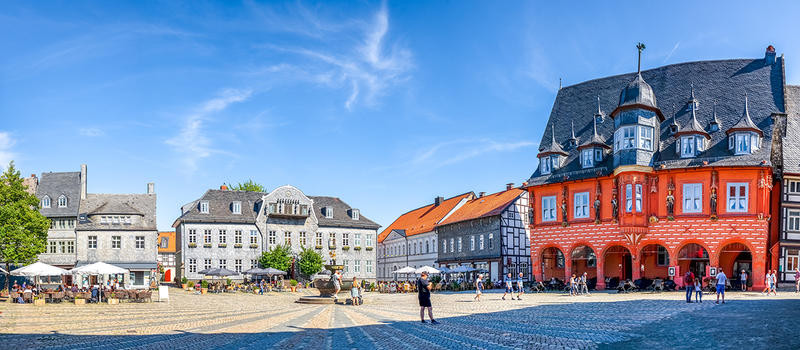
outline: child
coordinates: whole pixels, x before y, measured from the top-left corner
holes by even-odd
[[[700,279],[695,278],[695,296],[696,302],[702,303],[702,291],[701,284],[699,280]]]

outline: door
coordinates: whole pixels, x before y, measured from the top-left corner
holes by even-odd
[[[795,271],[800,261],[800,249],[788,249],[787,251],[785,267],[785,281],[795,281]]]
[[[624,270],[623,274],[625,279],[632,279],[632,257],[629,253],[624,256]]]

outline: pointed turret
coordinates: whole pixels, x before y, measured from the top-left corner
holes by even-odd
[[[577,146],[578,140],[575,134],[574,125],[574,121],[571,121],[571,136],[569,141],[570,145],[574,147]]]
[[[763,131],[759,128],[755,124],[752,120],[749,113],[748,98],[747,94],[745,94],[745,97],[743,113],[739,121],[729,129],[725,132],[728,134],[739,131],[751,131],[763,136]]]
[[[568,155],[561,146],[556,140],[555,133],[555,127],[552,123],[550,126],[551,130],[551,143],[548,147],[544,147],[540,148],[539,157],[547,155],[556,154],[565,156],[569,156]]]
[[[683,135],[689,135],[694,134],[701,135],[710,140],[710,135],[705,131],[697,120],[696,115],[696,109],[693,108],[691,111],[691,118],[688,123],[681,128],[679,130],[675,135],[677,137]]]
[[[716,101],[714,101],[713,107],[712,118],[710,122],[708,127],[710,132],[714,132],[719,131],[720,127],[720,122],[717,116],[716,107]]]

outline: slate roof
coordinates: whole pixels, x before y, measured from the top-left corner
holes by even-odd
[[[633,79],[628,84],[620,93],[619,102],[619,106],[638,105],[643,105],[651,107],[657,107],[656,97],[651,86],[643,78],[641,74],[636,74]]]
[[[81,201],[79,212],[80,217],[75,230],[156,230],[156,194],[87,194],[86,199]],[[136,215],[142,218],[131,224],[121,225],[101,224],[96,216],[92,221],[91,216],[100,214]]]
[[[511,204],[518,199],[525,190],[518,188],[504,191],[475,198],[468,201],[437,226],[441,226],[480,218],[499,215]]]
[[[696,117],[696,109],[692,109],[691,116],[690,120],[682,127],[678,131],[675,136],[690,134],[696,134],[704,136],[710,140],[710,136],[700,124]],[[713,120],[713,113],[711,118]]]
[[[784,137],[782,143],[783,150],[782,154],[783,160],[783,174],[789,174],[800,175],[800,138],[796,136],[800,134],[800,86],[792,85],[786,85],[787,114],[786,135],[793,135],[790,137]]]
[[[175,221],[174,227],[180,222],[214,222],[237,223],[246,223],[255,224],[257,216],[261,207],[261,198],[268,193],[228,190],[207,190],[202,197],[183,206],[183,214]],[[234,214],[232,210],[232,203],[235,201],[241,201],[241,214]],[[200,213],[200,201],[209,201],[209,213]]]
[[[81,187],[80,180],[80,172],[50,172],[46,173],[42,173],[37,190],[36,195],[40,200],[46,195],[50,197],[51,204],[50,208],[41,208],[40,213],[47,217],[77,217],[80,203],[80,191]],[[67,196],[67,208],[59,208],[57,203],[58,199],[62,195]]]
[[[377,229],[382,226],[365,217],[363,213],[359,213],[359,219],[355,221],[352,217],[351,207],[346,203],[337,197],[319,196],[308,196],[314,202],[313,207],[320,227],[335,227],[354,228]],[[327,219],[321,209],[325,207],[331,207],[333,211],[333,217]]]
[[[381,232],[378,236],[378,242],[383,242],[386,237],[394,230],[403,230],[406,236],[412,236],[418,234],[432,231],[439,222],[463,199],[474,197],[473,192],[468,192],[445,200],[438,205],[431,204],[415,209],[404,214],[399,217],[388,227]]]
[[[743,130],[750,130],[763,134],[762,130],[752,121],[749,111],[749,107],[748,98],[745,94],[745,100],[742,114],[738,122],[728,129],[725,133],[730,133],[734,131]]]
[[[703,160],[714,166],[760,166],[763,159],[769,167],[772,144],[772,128],[771,113],[784,113],[783,76],[784,58],[778,57],[775,64],[766,65],[764,59],[736,59],[692,62],[670,65],[640,72],[651,88],[662,112],[667,118],[660,126],[660,140],[654,161],[657,170],[663,164],[667,169],[702,166]],[[592,120],[596,110],[596,97],[600,96],[600,106],[603,111],[614,111],[623,99],[620,91],[638,78],[636,72],[592,80],[563,88],[558,91],[541,143],[543,149],[552,148],[551,139],[554,132],[559,147],[567,144],[570,137],[570,124],[574,122],[578,139],[584,141],[592,137]],[[713,118],[713,104],[715,100],[721,130],[712,133],[707,149],[696,158],[681,159],[675,148],[677,139],[669,131],[670,120],[673,116],[679,125],[688,124],[691,117],[686,94],[692,83],[698,103],[697,118],[700,125],[708,125]],[[582,169],[579,162],[579,155],[575,148],[567,147],[568,156],[563,166],[550,174],[542,176],[538,167],[528,182],[532,185],[580,179],[606,175],[613,171],[613,156],[609,155],[594,168]],[[753,154],[734,156],[728,149],[726,130],[740,120],[746,92],[749,97],[749,112],[753,122],[764,134],[761,148]],[[603,122],[597,125],[598,131],[610,144],[613,139],[614,126],[613,118],[605,118]]]

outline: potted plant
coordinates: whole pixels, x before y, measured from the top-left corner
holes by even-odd
[[[249,247],[253,249],[254,249],[258,248],[258,244],[250,244],[250,245]]]
[[[195,243],[188,243],[188,247],[191,248],[196,248],[197,246],[197,244]]]
[[[115,292],[112,292],[110,296],[111,297],[107,299],[107,303],[110,305],[114,305],[119,304],[119,300]]]
[[[212,244],[210,243],[204,243],[204,248],[211,248],[212,246]]]
[[[77,305],[85,305],[86,301],[83,296],[84,295],[78,294],[74,296],[74,304]]]
[[[234,243],[234,248],[242,248],[242,244],[240,243],[236,243],[235,245]]]
[[[343,251],[347,251],[351,248],[348,246],[342,246],[342,249]]]
[[[227,246],[227,244],[225,243],[219,243],[218,246],[220,248],[226,248]]]
[[[184,291],[188,290],[188,281],[186,277],[185,276],[181,278],[181,286]]]
[[[289,282],[290,286],[292,292],[296,292],[297,287],[298,283],[298,281],[293,279],[292,278]]]
[[[370,246],[365,248],[367,251],[372,251],[374,248]]]
[[[331,245],[327,248],[329,248],[329,250],[334,250],[337,248],[335,246]]]
[[[315,249],[320,250],[323,248],[321,245],[317,245],[316,244]]]
[[[359,251],[361,250],[361,247],[359,246],[357,246],[353,248],[354,250]]]
[[[42,295],[40,295],[34,297],[34,302],[33,302],[35,306],[44,306],[46,301]]]
[[[204,280],[202,280],[201,283],[201,294],[207,294],[208,290],[208,282]]]

